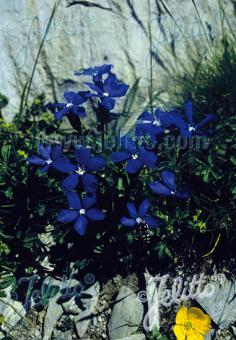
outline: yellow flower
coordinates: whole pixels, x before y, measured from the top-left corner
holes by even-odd
[[[177,340],[204,340],[204,336],[210,331],[211,327],[211,321],[210,317],[198,308],[193,307],[188,310],[187,307],[182,307],[179,311],[176,316],[176,324],[173,329]]]

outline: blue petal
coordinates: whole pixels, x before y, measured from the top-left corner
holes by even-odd
[[[69,108],[65,107],[64,109],[57,112],[54,112],[54,115],[57,120],[60,120],[64,117],[63,116],[67,115],[68,111],[69,113]]]
[[[138,118],[138,121],[140,121],[140,123],[148,124],[150,123],[152,124],[154,120],[154,116],[149,112],[148,111],[144,111]]]
[[[51,146],[46,146],[44,147],[41,143],[39,146],[39,152],[43,159],[48,160],[50,159]]]
[[[86,234],[87,230],[88,220],[87,218],[83,216],[79,216],[77,220],[75,222],[74,226],[73,226],[75,230],[79,235],[84,236]]]
[[[80,148],[76,148],[75,152],[75,156],[77,161],[79,165],[83,165],[85,166],[90,158],[91,153],[91,149],[86,147],[78,147]]]
[[[43,173],[46,173],[52,165],[52,163],[50,164],[45,165],[42,169],[39,170]]]
[[[97,177],[91,174],[83,174],[81,180],[82,178],[82,181],[83,187],[86,192],[94,192],[98,190],[98,182]]]
[[[63,180],[62,184],[61,185],[61,189],[65,192],[71,191],[72,190],[78,185],[79,179],[79,175],[76,173],[72,173],[74,174],[71,174]]]
[[[191,125],[193,124],[192,113],[192,103],[191,101],[187,101],[185,104],[185,113],[187,117],[188,121]]]
[[[126,217],[122,217],[120,222],[121,222],[122,225],[129,227],[134,227],[136,225],[136,221],[135,219],[131,219]]]
[[[133,154],[137,153],[137,148],[134,142],[131,138],[127,136],[123,136],[120,140],[120,143],[123,149]]]
[[[109,93],[110,96],[116,98],[125,96],[129,88],[129,86],[125,84],[118,84],[112,88],[110,88]]]
[[[114,163],[118,163],[128,159],[132,157],[131,156],[129,152],[122,151],[118,151],[116,152],[112,152],[110,156],[110,158]]]
[[[175,174],[167,170],[163,170],[161,174],[164,184],[171,190],[174,191],[176,190],[176,186],[175,181],[176,183],[176,178]]]
[[[71,222],[75,220],[78,216],[78,212],[73,210],[62,210],[57,216],[57,221],[63,223],[67,222]]]
[[[43,159],[37,156],[31,155],[33,156],[30,156],[27,160],[30,164],[39,165],[45,165],[46,163],[47,162]]]
[[[87,170],[90,171],[99,171],[104,168],[105,164],[106,164],[104,158],[97,156],[93,157],[91,157],[88,161],[86,167]]]
[[[145,216],[145,222],[147,223],[148,227],[153,229],[156,228],[157,228],[162,224],[164,223],[159,219],[155,218],[151,216],[147,216],[146,218]]]
[[[173,124],[174,124],[174,117],[178,117],[180,116],[179,111],[175,110],[169,111],[171,112],[165,111],[160,110],[162,109],[156,109],[155,113],[154,113],[157,119],[161,122],[162,126],[169,127]]]
[[[154,191],[154,192],[164,196],[169,196],[171,195],[171,191],[166,186],[161,183],[157,181],[153,183],[150,183],[149,185],[150,189]]]
[[[112,74],[104,81],[104,92],[108,92],[111,97],[121,97],[125,95],[127,93],[129,86],[122,83],[117,83],[116,75]]]
[[[94,70],[94,68],[90,67],[92,68],[83,69],[74,73],[74,75],[78,76],[83,75],[91,75],[92,77]]]
[[[79,209],[83,208],[81,204],[81,201],[79,195],[75,192],[68,192],[67,195],[67,199],[69,203],[70,208],[77,210],[81,210]]]
[[[193,135],[193,131],[189,131],[188,127],[187,127],[183,129],[181,129],[180,133],[181,131],[181,136],[184,137],[191,137]]]
[[[136,208],[134,204],[135,203],[129,203],[131,202],[127,203],[127,208],[129,213],[131,217],[136,219],[137,217],[138,219],[138,213]]]
[[[145,165],[153,169],[154,168],[157,166],[157,157],[153,152],[149,151],[148,151],[144,148],[140,148],[139,151],[139,158],[143,163]]]
[[[201,122],[196,125],[196,128],[199,129],[200,129],[204,126],[215,120],[216,120],[216,116],[212,114],[210,114],[206,116]]]
[[[67,102],[70,103],[71,103],[76,93],[72,91],[68,91],[64,93],[64,97]]]
[[[93,192],[91,193],[89,193],[84,196],[82,200],[82,204],[85,209],[89,209],[90,208],[96,204],[97,200],[96,194]]]
[[[187,124],[183,119],[180,114],[176,113],[173,113],[172,116],[172,123],[177,127],[181,129],[187,128]]]
[[[175,196],[180,199],[188,200],[191,196],[191,192],[185,191],[186,190],[181,190],[177,192]]]
[[[91,89],[98,93],[99,95],[103,96],[104,91],[100,88],[92,83],[89,83],[85,82],[84,84],[90,88]]]
[[[86,117],[86,111],[83,107],[77,106],[73,106],[72,110],[75,115],[83,118]]]
[[[87,99],[85,93],[86,92],[86,93],[90,91],[82,91],[84,92],[80,93],[82,92],[75,93],[71,101],[73,105],[80,105],[87,101],[88,97]],[[80,95],[81,93],[83,95]]]
[[[143,165],[141,161],[138,159],[131,159],[127,161],[126,170],[129,173],[133,174],[140,170]]]
[[[60,157],[62,157],[62,149],[61,145],[56,145],[52,147],[51,155],[51,159],[54,161],[56,159]]]
[[[76,170],[76,166],[71,163],[67,158],[64,158],[60,157],[62,158],[57,158],[54,162],[54,167],[58,170],[62,172],[68,173],[69,172],[75,171]]]
[[[103,74],[109,73],[111,70],[112,67],[113,69],[113,65],[111,64],[106,64],[99,66],[95,67],[96,70],[97,68],[98,73]]]
[[[96,208],[91,208],[93,209],[88,210],[86,214],[88,218],[92,221],[100,221],[104,220],[105,216],[105,214],[100,210]]]
[[[101,105],[108,110],[112,110],[115,106],[115,99],[108,97],[103,97],[101,101]]]
[[[138,214],[139,217],[142,218],[145,216],[146,216],[147,213],[149,209],[150,205],[150,203],[148,199],[145,199],[140,205],[139,207]]]

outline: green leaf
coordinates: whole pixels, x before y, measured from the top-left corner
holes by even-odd
[[[5,316],[1,314],[0,315],[0,325],[2,325],[3,324],[5,320]]]
[[[136,96],[139,86],[139,82],[141,78],[140,76],[135,82],[131,88],[130,89],[126,97],[125,104],[124,103],[123,113],[130,113]]]
[[[10,145],[4,145],[3,147],[2,145],[1,154],[3,159],[5,163],[7,163],[9,159],[10,155],[10,151],[11,147]]]
[[[120,178],[119,177],[117,187],[119,191],[122,191],[123,189],[123,180],[124,179]]]

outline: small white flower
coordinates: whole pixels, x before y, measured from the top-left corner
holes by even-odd
[[[46,160],[46,164],[49,165],[53,162],[51,159],[47,159],[49,160]]]
[[[85,215],[85,209],[80,209],[79,212],[80,215]]]
[[[133,154],[132,157],[133,160],[139,159],[137,158],[139,157],[138,154]]]
[[[194,126],[190,125],[189,124],[188,130],[189,132],[196,131],[196,128]]]
[[[75,172],[78,173],[79,175],[83,175],[85,172],[85,171],[84,167],[78,167],[78,170]]]

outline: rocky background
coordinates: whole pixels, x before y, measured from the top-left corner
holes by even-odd
[[[150,46],[152,50],[154,60],[153,69],[155,92],[164,91],[164,97],[168,99],[167,92],[171,85],[169,76],[167,72],[171,64],[175,67],[174,59],[169,56],[174,53],[177,58],[184,61],[188,47],[187,40],[193,41],[197,49],[202,47],[202,43],[205,29],[212,39],[218,36],[220,27],[220,18],[218,0],[198,0],[197,4],[202,20],[203,26],[196,11],[192,0],[167,0],[163,1],[151,0],[151,10],[148,9],[148,1],[138,0],[101,0],[97,1],[100,7],[85,7],[86,1],[67,7],[73,1],[61,0],[53,19],[39,58],[34,76],[30,94],[31,99],[40,93],[45,92],[49,100],[60,98],[64,90],[70,88],[76,88],[78,78],[73,75],[74,70],[104,63],[111,63],[115,65],[115,71],[120,79],[131,85],[141,76],[138,104],[144,104],[144,100],[147,96],[150,76]],[[9,121],[19,108],[21,95],[26,82],[29,81],[40,44],[44,35],[54,4],[54,0],[1,0],[0,5],[0,48],[1,52],[0,73],[0,92],[9,98],[10,102],[4,110],[4,115]],[[227,0],[226,2],[229,20],[234,20],[235,1]],[[151,46],[148,37],[148,21],[152,32],[152,41]]]

